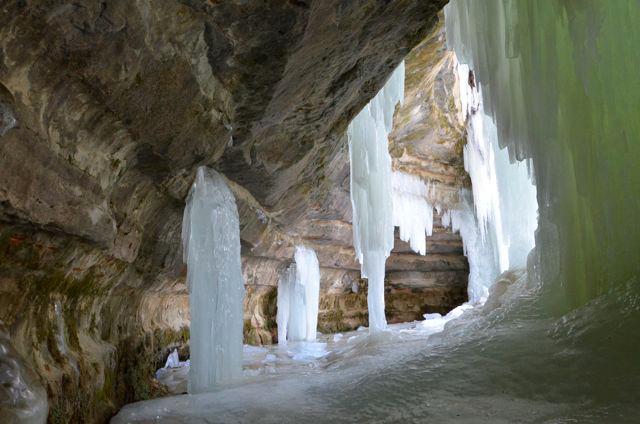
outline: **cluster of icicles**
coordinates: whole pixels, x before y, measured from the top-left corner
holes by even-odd
[[[478,89],[471,84],[461,84],[462,113],[468,122],[469,139],[464,151],[465,167],[472,179],[474,195],[462,190],[458,207],[448,211],[434,202],[434,187],[418,177],[394,171],[388,149],[388,136],[392,128],[395,106],[404,99],[404,62],[393,73],[383,88],[348,126],[354,249],[361,266],[361,276],[368,279],[369,332],[378,332],[386,329],[384,298],[385,263],[393,247],[395,227],[399,227],[400,238],[408,243],[415,252],[425,256],[427,252],[426,237],[433,234],[434,207],[441,217],[443,226],[460,232],[470,265],[468,306],[484,302],[490,285],[501,272],[514,265],[523,266],[533,243],[537,207],[534,187],[530,182],[526,167],[510,162],[508,156],[498,148],[495,126],[483,112]],[[193,393],[211,390],[215,384],[241,376],[242,340],[242,302],[244,294],[241,267],[238,213],[233,195],[222,177],[213,170],[201,168],[189,196],[183,222],[183,239],[191,305],[191,363],[189,391]],[[316,338],[319,300],[320,268],[315,252],[308,247],[298,246],[295,250],[295,261],[281,276],[278,287],[277,314],[278,338],[280,345],[290,341],[314,342]],[[468,68],[460,64],[460,81],[467,81]],[[516,189],[500,186],[498,182],[506,180]],[[528,212],[501,215],[501,211],[514,212],[517,208]],[[438,323],[433,316],[425,316],[427,324]]]
[[[388,150],[388,136],[393,126],[393,115],[397,104],[402,103],[404,96],[404,64],[401,64],[381,90],[351,123],[348,129],[351,175],[354,245],[361,268],[362,277],[369,280],[368,302],[370,331],[385,329],[384,304],[384,264],[393,247],[394,228],[399,227],[400,239],[409,243],[415,252],[425,256],[427,252],[426,237],[432,235],[435,208],[441,216],[443,226],[460,232],[470,264],[469,299],[472,304],[482,302],[487,296],[489,287],[498,275],[511,267],[525,266],[527,254],[534,245],[534,233],[537,223],[537,207],[536,192],[525,165],[515,161],[511,162],[507,152],[498,148],[496,128],[490,117],[484,113],[478,88],[470,82],[468,66],[459,65],[460,97],[462,118],[468,122],[468,142],[464,151],[465,168],[470,175],[473,187],[473,197],[465,190],[461,190],[459,204],[452,210],[447,210],[437,203],[433,185],[415,176],[393,171]]]

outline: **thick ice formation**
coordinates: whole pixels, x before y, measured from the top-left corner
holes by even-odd
[[[634,47],[640,39],[637,23],[640,12],[640,5],[632,0],[611,1],[585,0],[576,3],[551,0],[546,2],[489,0],[481,2],[456,0],[446,8],[448,42],[462,62],[467,63],[475,70],[486,113],[494,118],[501,146],[508,146],[511,158],[530,159],[538,193],[540,222],[530,276],[540,281],[554,281],[565,292],[567,305],[579,305],[617,284],[639,274],[637,253],[640,249],[640,227],[637,222],[640,199],[637,195],[640,179],[637,164],[640,157],[640,127],[637,123],[637,107],[640,90],[635,82],[640,57]]]
[[[531,180],[527,165],[524,161],[510,160],[507,149],[500,149],[497,130],[492,118],[484,112],[482,92],[475,79],[475,75],[466,64],[458,64],[458,75],[462,110],[467,119],[467,143],[464,148],[465,170],[469,173],[472,184],[472,198],[464,189],[460,194],[461,201],[457,210],[447,212],[443,218],[443,226],[451,223],[453,231],[459,231],[463,239],[465,253],[469,259],[470,270],[468,290],[471,304],[482,303],[487,296],[489,288],[501,273],[511,268],[523,268],[526,264],[528,254],[535,245],[534,235],[537,225],[537,205],[536,190]]]
[[[297,246],[295,253],[296,268],[300,278],[304,285],[305,289],[306,336],[305,341],[313,341],[316,339],[319,304],[320,274],[318,259],[314,250],[303,246]]]
[[[393,221],[394,226],[399,227],[400,239],[409,243],[412,249],[416,252],[422,255],[426,255],[426,236],[431,236],[433,229],[433,207],[429,202],[428,198],[429,194],[428,186],[419,177],[399,172],[392,172],[392,181]]]
[[[316,337],[319,302],[319,291],[320,277],[319,264],[314,250],[303,246],[297,246],[295,250],[295,262],[284,272],[279,281],[278,287],[277,312],[278,340],[279,344],[285,344],[287,340],[292,341],[315,341]]]
[[[468,291],[469,303],[475,305],[482,304],[489,294],[489,290],[495,279],[500,273],[494,244],[491,239],[483,239],[480,232],[480,226],[476,217],[471,192],[463,189],[460,194],[460,201],[458,208],[447,213],[452,231],[459,232],[463,241],[464,254],[467,256],[469,265]]]
[[[524,161],[510,160],[507,149],[500,149],[498,141],[498,133],[493,119],[485,113],[482,98],[482,91],[475,81],[475,76],[467,65],[459,64],[458,69],[462,104],[468,116],[468,142],[464,149],[465,168],[471,177],[475,210],[479,223],[480,234],[483,240],[489,239],[496,249],[499,272],[503,272],[512,267],[522,267],[526,265],[526,257],[535,244],[534,235],[537,224],[537,205],[536,190],[531,180],[527,165]]]
[[[393,215],[391,158],[388,151],[388,135],[392,129],[393,119],[396,104],[403,101],[404,91],[404,63],[401,63],[378,94],[363,109],[348,126],[350,162],[351,197],[353,212],[354,247],[361,266],[362,277],[368,279],[368,293],[369,327],[371,331],[378,331],[386,328],[386,320],[384,310],[384,283],[385,261],[393,247],[394,236]]]
[[[291,287],[295,285],[296,275],[295,264],[291,264],[283,273],[280,277],[278,284],[277,295],[277,314],[276,318],[278,334],[278,344],[286,344],[288,333],[289,321],[291,305]]]
[[[182,236],[185,262],[187,266],[187,278],[190,296],[191,320],[189,392],[194,393],[209,391],[218,383],[242,376],[242,360],[243,322],[242,305],[244,294],[244,286],[241,269],[239,223],[235,198],[220,175],[211,169],[200,167],[188,197],[183,219]]]

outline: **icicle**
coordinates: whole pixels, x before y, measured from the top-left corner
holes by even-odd
[[[431,236],[433,228],[433,206],[430,205],[427,199],[428,191],[427,185],[418,177],[400,172],[393,172],[392,177],[393,217],[393,222],[395,226],[399,227],[400,239],[409,243],[412,249],[416,252],[422,255],[426,255],[426,236]]]
[[[183,229],[182,236],[185,261],[187,265],[187,278],[190,295],[191,319],[190,343],[191,367],[189,373],[189,394],[210,391],[215,384],[241,376],[242,370],[242,356],[243,326],[242,303],[244,295],[244,287],[241,268],[239,222],[235,198],[220,175],[211,169],[200,167],[188,197],[183,219]]]
[[[468,292],[470,304],[483,304],[489,293],[489,289],[499,272],[494,253],[494,245],[481,237],[480,232],[480,226],[475,215],[470,191],[462,190],[460,194],[460,203],[458,208],[449,212],[452,231],[459,232],[463,242],[463,250],[468,259],[469,265]]]
[[[384,313],[384,283],[385,261],[393,247],[394,234],[391,186],[392,173],[391,168],[391,158],[388,152],[388,133],[392,130],[393,116],[396,104],[403,101],[404,89],[404,62],[393,73],[385,85],[371,101],[354,119],[348,127],[348,132],[351,174],[351,196],[353,215],[354,246],[357,258],[361,264],[361,276],[368,279],[369,327],[371,331],[378,331],[386,328],[386,319]]]

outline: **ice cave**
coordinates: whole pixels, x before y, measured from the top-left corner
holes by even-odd
[[[635,222],[640,208],[640,10],[638,0],[198,0],[8,1],[0,2],[0,423],[637,423],[640,419],[640,226]]]

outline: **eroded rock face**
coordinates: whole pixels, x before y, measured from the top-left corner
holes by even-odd
[[[45,2],[6,2],[0,8],[0,319],[8,326],[15,348],[37,373],[50,398],[50,421],[105,421],[121,404],[162,394],[150,378],[172,346],[187,351],[189,314],[180,244],[180,229],[184,200],[198,165],[210,165],[225,174],[236,197],[241,221],[243,265],[247,294],[245,301],[245,333],[248,343],[275,342],[275,289],[280,273],[290,264],[296,243],[315,248],[322,268],[320,332],[343,330],[366,324],[366,283],[361,281],[351,242],[348,153],[344,133],[350,119],[370,100],[402,58],[421,41],[407,61],[407,103],[400,111],[391,147],[396,168],[436,181],[453,190],[466,183],[457,144],[464,126],[455,120],[455,107],[449,105],[454,79],[436,16],[446,0],[270,1],[111,0],[66,2],[53,0]],[[391,322],[417,319],[425,312],[444,312],[465,300],[467,267],[459,238],[438,226],[428,244],[431,254],[420,258],[399,241],[388,263],[387,313]],[[423,108],[418,118],[410,113],[417,107]]]

